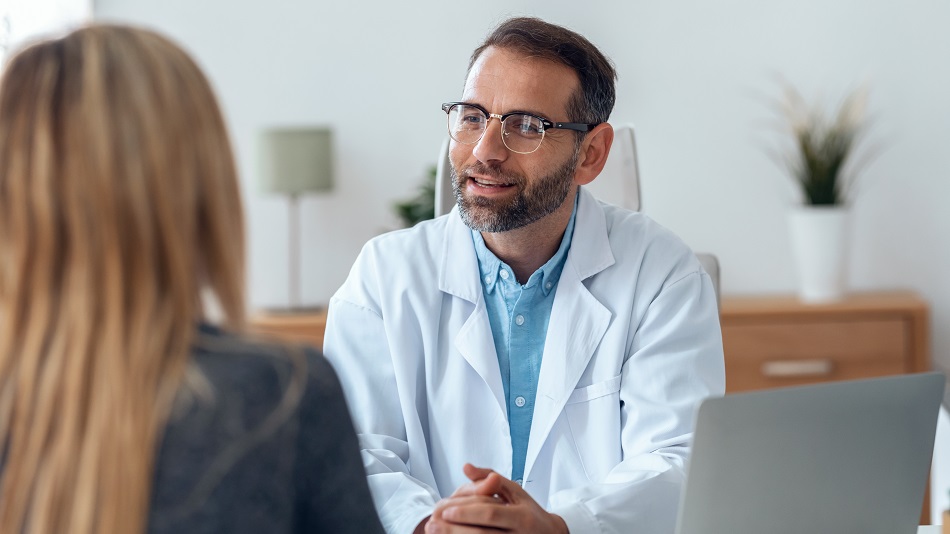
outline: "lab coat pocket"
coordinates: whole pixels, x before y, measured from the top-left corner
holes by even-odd
[[[573,440],[588,479],[593,483],[601,482],[606,476],[622,459],[622,452],[620,438],[621,431],[620,398],[621,377],[619,375],[611,379],[575,389],[568,399],[565,409]]]

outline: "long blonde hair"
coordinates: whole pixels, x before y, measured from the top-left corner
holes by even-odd
[[[129,27],[96,25],[27,48],[10,60],[0,81],[0,452],[0,533],[141,533],[147,521],[156,449],[188,362],[197,324],[206,316],[200,294],[209,290],[217,299],[229,327],[240,330],[244,324],[244,229],[236,172],[224,122],[209,83],[187,53],[154,32]]]

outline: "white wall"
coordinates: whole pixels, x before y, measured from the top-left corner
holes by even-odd
[[[645,211],[680,234],[695,249],[715,252],[721,260],[724,294],[792,292],[795,282],[785,224],[785,209],[795,201],[797,191],[764,151],[775,143],[769,99],[780,94],[776,76],[783,76],[809,95],[836,97],[866,81],[871,88],[872,138],[886,148],[862,179],[862,191],[854,204],[851,282],[854,289],[913,288],[925,296],[932,306],[933,357],[945,369],[950,369],[950,212],[943,208],[950,195],[950,3],[931,0],[771,0],[701,0],[606,2],[485,0],[476,4],[426,0],[414,2],[310,2],[225,0],[95,0],[96,18],[142,22],[171,34],[196,56],[215,83],[231,126],[244,179],[250,226],[251,299],[257,307],[287,303],[287,214],[284,200],[260,197],[254,190],[254,132],[269,125],[326,124],[335,128],[338,187],[331,195],[304,200],[304,300],[325,304],[367,238],[398,225],[391,208],[393,202],[413,195],[428,166],[434,164],[445,126],[439,103],[459,96],[469,53],[492,25],[510,14],[533,14],[569,26],[588,36],[616,61],[620,76],[614,121],[637,125]]]
[[[950,368],[950,308],[950,214],[941,209],[950,189],[950,4],[931,0],[877,1],[823,0],[628,2],[519,2],[487,0],[476,5],[426,0],[407,4],[387,2],[254,2],[247,0],[95,0],[97,19],[135,21],[169,32],[197,57],[215,83],[232,129],[245,184],[250,223],[251,298],[257,306],[287,303],[287,213],[284,199],[261,197],[254,188],[254,132],[268,125],[325,123],[335,128],[338,188],[331,195],[304,200],[304,298],[311,303],[325,302],[343,278],[364,240],[398,225],[391,208],[394,201],[412,196],[444,137],[440,103],[459,96],[469,53],[492,25],[510,14],[535,14],[580,30],[616,61],[620,76],[614,122],[632,122],[638,127],[645,211],[683,236],[694,248],[716,252],[723,266],[723,293],[792,292],[795,283],[784,216],[798,192],[765,152],[776,144],[769,99],[780,94],[776,76],[784,76],[808,95],[836,97],[864,81],[871,87],[872,139],[886,148],[861,180],[863,188],[854,205],[851,281],[855,289],[909,287],[923,293],[933,306],[934,358]]]
[[[0,65],[4,64],[7,54],[32,40],[65,32],[92,18],[92,0],[0,0]]]

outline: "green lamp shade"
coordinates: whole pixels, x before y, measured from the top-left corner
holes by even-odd
[[[263,192],[290,195],[297,195],[310,192],[323,192],[331,190],[333,185],[331,147],[331,130],[327,128],[289,128],[287,129],[267,129],[260,134],[258,142],[261,185]]]

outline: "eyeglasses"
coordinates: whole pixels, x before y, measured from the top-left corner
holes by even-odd
[[[598,125],[592,124],[565,122],[554,122],[535,115],[519,112],[507,113],[502,115],[490,113],[479,105],[460,102],[442,103],[442,108],[447,114],[447,124],[450,137],[459,143],[471,145],[477,144],[483,137],[491,118],[497,118],[501,124],[501,134],[504,145],[513,152],[520,154],[530,154],[540,147],[547,129],[567,129],[586,133]]]

